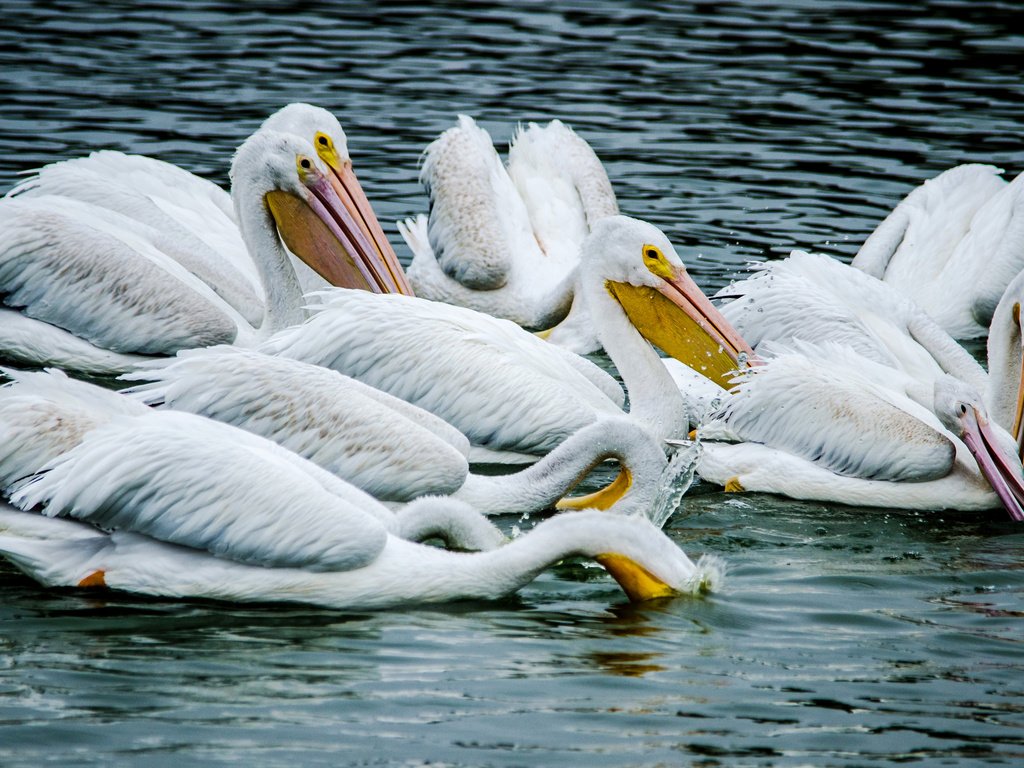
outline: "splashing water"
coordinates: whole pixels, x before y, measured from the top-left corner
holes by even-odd
[[[683,497],[692,484],[701,448],[697,441],[681,441],[670,445],[671,454],[668,463],[659,480],[658,489],[655,499],[648,513],[649,519],[659,528],[663,527],[678,508]]]

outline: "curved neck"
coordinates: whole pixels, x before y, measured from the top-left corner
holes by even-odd
[[[915,308],[908,321],[907,327],[913,339],[924,348],[945,372],[965,382],[980,392],[984,392],[988,384],[988,376],[980,364],[958,343],[923,310]]]
[[[392,540],[376,564],[364,570],[376,589],[374,597],[394,602],[394,596],[383,591],[394,581],[403,601],[438,601],[454,599],[492,599],[506,595],[528,583],[548,567],[570,556],[593,557],[611,553],[625,556],[654,572],[664,582],[678,588],[684,587],[699,575],[697,567],[672,541],[644,518],[590,511],[561,514],[543,522],[527,533],[492,551],[475,553],[453,553],[404,541]],[[347,588],[354,588],[358,572],[350,572],[339,577],[347,577]]]
[[[453,500],[449,497],[428,497],[414,501],[396,512],[398,535],[410,541],[421,542],[435,537],[443,540],[448,548],[472,551],[489,551],[502,545],[506,540],[504,534],[471,506]]]
[[[989,374],[987,387],[983,389],[990,417],[998,424],[1012,433],[1017,424],[1018,399],[1024,373],[1024,350],[1020,323],[1014,316],[1013,306],[1018,302],[1011,300],[1000,302],[993,316],[987,344]]]
[[[630,415],[659,438],[685,437],[689,429],[686,406],[678,388],[653,347],[643,338],[630,321],[621,306],[610,294],[601,279],[582,275],[581,287],[598,337],[621,376],[630,400]]]
[[[533,466],[513,474],[496,476],[469,474],[463,486],[453,495],[484,514],[526,513],[549,509],[578,484],[599,464],[608,459],[615,459],[630,472],[631,479],[628,491],[613,507],[617,514],[629,514],[635,511],[646,512],[653,502],[666,461],[665,455],[658,442],[645,430],[625,418],[605,419],[579,430]]]
[[[266,300],[263,321],[259,329],[262,335],[269,335],[284,328],[301,323],[305,317],[302,307],[303,295],[299,282],[263,197],[263,192],[250,182],[244,181],[235,184],[232,189],[232,195],[242,236],[259,273],[264,289]]]

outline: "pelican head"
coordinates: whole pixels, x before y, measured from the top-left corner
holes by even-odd
[[[273,226],[291,252],[332,284],[378,292],[390,292],[389,284],[381,278],[381,273],[387,274],[378,253],[370,243],[360,222],[339,197],[330,179],[330,172],[309,142],[295,135],[261,130],[254,134],[238,149],[232,164],[231,179],[237,214],[244,236],[252,243],[258,226]]]
[[[376,277],[384,292],[412,293],[404,272],[353,170],[345,133],[336,117],[325,109],[304,103],[292,103],[277,111],[265,120],[260,129],[295,135],[310,143],[316,154],[329,170],[328,178],[349,216],[358,226],[352,237],[360,240],[360,245],[372,250]]]
[[[582,248],[582,259],[588,273],[603,278],[605,289],[619,304],[637,331],[653,345],[724,387],[731,387],[734,372],[754,356],[751,348],[713,305],[687,273],[672,244],[661,230],[647,222],[615,214],[597,221]]]
[[[1016,454],[1014,441],[1010,435],[990,422],[980,396],[973,388],[950,376],[946,376],[936,381],[934,395],[934,409],[941,422],[962,440],[976,460],[979,468],[1012,518],[1017,521],[1024,521],[1024,470]]]

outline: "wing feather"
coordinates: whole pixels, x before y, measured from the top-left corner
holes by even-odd
[[[371,563],[386,543],[387,531],[379,520],[341,499],[314,479],[321,470],[312,464],[307,471],[300,460],[282,461],[283,451],[267,441],[191,414],[158,411],[141,417],[115,419],[87,434],[80,444],[50,464],[48,469],[12,494],[12,502],[24,509],[44,504],[47,515],[64,514],[99,526],[137,532],[168,542],[208,551],[220,557],[252,564],[324,570],[349,570]]]

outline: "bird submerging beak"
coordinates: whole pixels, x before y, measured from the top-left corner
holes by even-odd
[[[979,411],[977,407],[961,401],[956,407],[960,437],[976,460],[981,471],[1014,521],[1024,521],[1024,479],[1021,475],[1021,465],[1018,458],[1003,448],[986,414]]]

